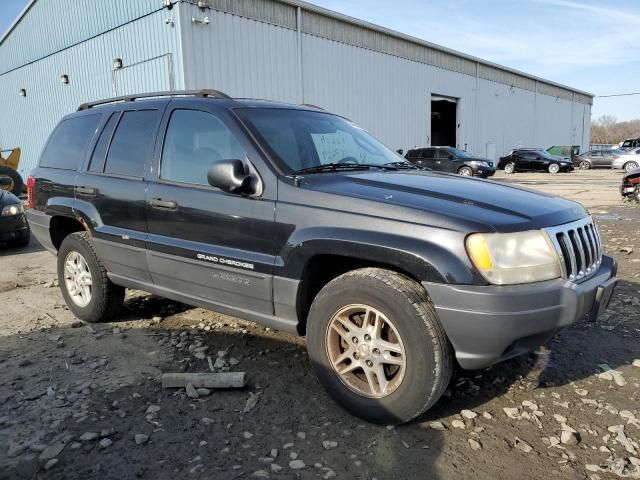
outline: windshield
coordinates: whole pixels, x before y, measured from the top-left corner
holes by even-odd
[[[252,132],[268,150],[284,172],[288,174],[304,169],[331,164],[342,164],[349,165],[364,164],[380,166],[404,160],[364,130],[341,117],[323,112],[287,109],[251,109],[236,109],[236,111]]]
[[[467,152],[466,151],[455,148],[449,148],[448,151],[458,158],[468,158],[469,156]]]

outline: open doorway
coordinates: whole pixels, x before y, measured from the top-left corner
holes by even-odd
[[[438,95],[431,95],[431,146],[447,146],[456,147],[457,133],[457,99]]]

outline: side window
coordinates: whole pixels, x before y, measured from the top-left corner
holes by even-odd
[[[95,114],[85,115],[69,118],[60,123],[53,133],[42,154],[39,166],[69,170],[76,170],[84,158],[87,148],[96,130],[100,120],[101,114],[97,113]]]
[[[434,159],[435,157],[435,150],[433,149],[424,149],[421,154],[421,158],[428,159]]]
[[[167,129],[163,146],[160,171],[160,178],[167,180],[191,184],[208,185],[207,174],[208,169],[214,161],[224,159],[245,159],[246,153],[231,132],[222,121],[210,113],[193,110],[174,110],[171,115]]]
[[[93,152],[88,170],[92,172],[103,172],[105,163],[106,155],[116,125],[119,118],[119,113],[112,113],[101,133]]]
[[[410,150],[407,154],[407,158],[411,158],[413,159],[418,157],[418,150]]]
[[[144,173],[144,166],[156,120],[158,114],[157,110],[141,110],[139,111],[127,111],[123,113],[109,147],[104,170],[105,173],[134,177],[142,177]]]
[[[444,149],[439,149],[437,152],[436,158],[439,160],[449,160],[449,155],[450,155],[448,151]]]

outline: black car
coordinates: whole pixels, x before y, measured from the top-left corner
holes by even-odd
[[[498,165],[498,169],[504,169],[505,173],[511,174],[520,171],[546,171],[553,174],[560,172],[568,172],[574,169],[573,164],[571,160],[549,154],[545,149],[514,149],[507,155],[499,159]]]
[[[13,194],[0,188],[0,243],[18,247],[26,246],[30,240],[30,230],[24,212],[24,208],[22,202]],[[11,180],[5,177],[0,177],[0,185],[6,185],[10,184]]]
[[[421,167],[425,167],[435,171],[455,173],[465,176],[477,176],[485,178],[489,177],[495,174],[495,168],[492,162],[486,159],[471,156],[465,151],[456,148],[446,147],[427,147],[410,149],[404,157],[414,164]]]
[[[487,181],[418,169],[346,119],[313,107],[234,98],[215,91],[150,94],[112,99],[81,106],[79,111],[65,117],[53,132],[28,183],[30,207],[26,212],[36,238],[56,256],[61,293],[73,314],[90,323],[117,317],[126,288],[138,289],[181,302],[218,311],[306,337],[310,363],[319,380],[342,406],[367,420],[389,424],[411,420],[434,404],[447,388],[455,363],[466,369],[478,369],[535,349],[560,329],[589,313],[594,321],[606,307],[616,282],[616,261],[603,254],[598,227],[579,203]],[[305,368],[306,364],[292,359],[291,368]]]

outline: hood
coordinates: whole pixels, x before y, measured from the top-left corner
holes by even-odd
[[[588,214],[580,204],[561,198],[497,182],[434,172],[416,171],[368,171],[358,172],[319,174],[306,176],[301,188],[342,196],[352,197],[354,201],[335,200],[334,208],[424,224],[435,225],[456,230],[475,231],[519,231],[554,226],[574,221]]]

